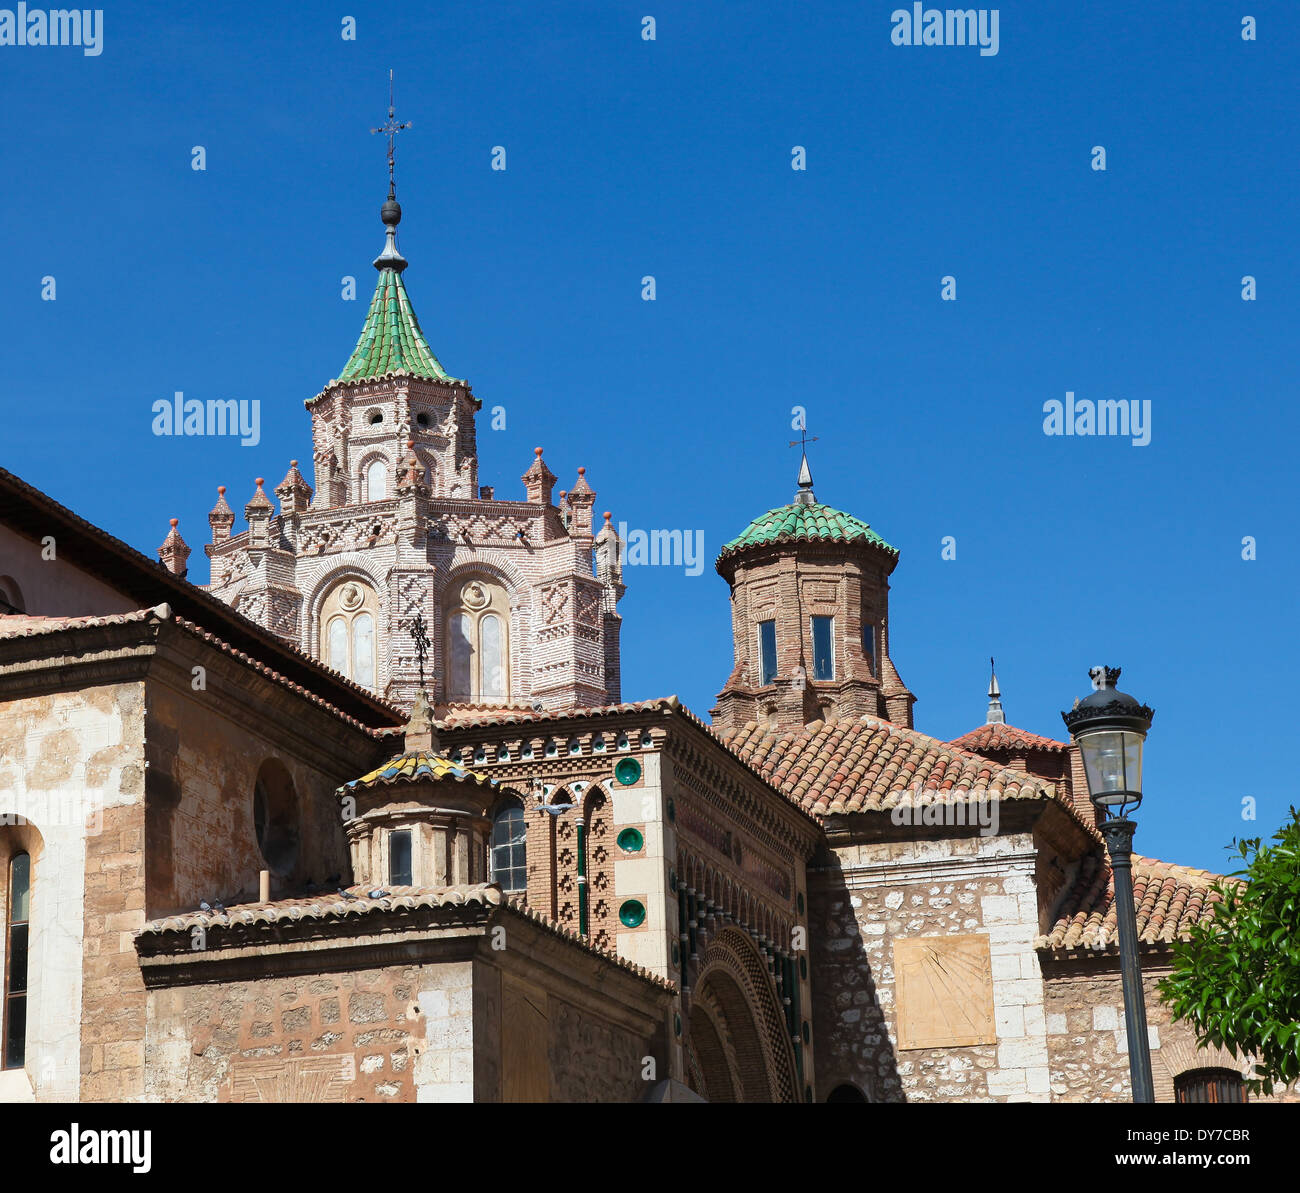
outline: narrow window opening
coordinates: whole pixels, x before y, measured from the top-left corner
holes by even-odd
[[[412,836],[410,830],[400,830],[389,833],[389,883],[393,886],[413,886],[412,873]]]
[[[28,853],[18,853],[10,861],[8,879],[8,912],[6,916],[3,1065],[5,1069],[20,1068],[24,1066],[28,1001],[28,953],[31,881],[31,859]]]
[[[833,617],[813,616],[811,622],[813,645],[813,679],[818,680],[830,680],[834,678],[833,655]]]
[[[523,808],[517,804],[509,804],[499,809],[493,819],[490,854],[491,868],[491,880],[507,892],[524,891],[527,886],[526,841],[526,822]]]
[[[760,670],[760,686],[765,686],[774,682],[777,674],[776,627],[775,619],[759,622]]]

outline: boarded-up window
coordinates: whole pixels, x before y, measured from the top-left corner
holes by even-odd
[[[899,1049],[941,1048],[996,1043],[989,940],[984,934],[901,939],[894,943],[898,1042]]]
[[[549,1026],[546,1008],[546,993],[535,988],[516,985],[507,978],[503,985],[502,1039],[502,1101],[507,1102],[549,1102]]]

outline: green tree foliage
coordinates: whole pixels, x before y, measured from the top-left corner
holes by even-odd
[[[1285,1086],[1300,1078],[1300,813],[1292,806],[1289,819],[1266,846],[1257,838],[1232,842],[1245,866],[1212,886],[1221,899],[1212,905],[1212,916],[1193,927],[1189,939],[1175,946],[1172,974],[1160,982],[1160,992],[1176,1020],[1187,1020],[1196,1033],[1198,1044],[1224,1047],[1235,1057],[1256,1057],[1255,1076],[1246,1083],[1252,1093],[1272,1094],[1275,1084]]]

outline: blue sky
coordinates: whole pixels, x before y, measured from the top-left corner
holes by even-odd
[[[342,368],[359,331],[382,238],[384,144],[366,131],[384,118],[388,67],[396,71],[398,116],[415,122],[398,149],[405,279],[425,331],[446,368],[508,414],[503,432],[480,425],[480,480],[515,498],[536,443],[565,488],[584,464],[601,508],[633,527],[702,530],[707,554],[794,491],[791,407],[807,407],[818,498],[862,517],[903,552],[892,587],[891,642],[921,729],[947,739],[983,722],[988,655],[996,655],[1009,720],[1052,737],[1095,662],[1123,665],[1122,687],[1155,706],[1138,843],[1144,853],[1217,869],[1232,835],[1272,832],[1294,799],[1295,607],[1297,170],[1295,12],[1278,3],[1001,5],[999,51],[892,45],[889,3],[359,5],[331,6],[116,5],[104,11],[104,51],[0,46],[3,464],[149,554],[177,515],[203,581],[206,516],[221,482],[239,510],[260,474],[277,483],[291,458],[311,459],[306,400]],[[630,568],[623,637],[625,698],[675,693],[704,715],[732,665],[727,587],[714,571]],[[188,397],[261,399],[262,443],[152,437],[150,405],[179,389]],[[1045,436],[1042,404],[1065,396],[1150,401],[1152,441]],[[1258,41],[1241,40],[1242,7],[1259,18]],[[358,301],[339,299],[345,274],[358,277]],[[1259,800],[1258,822],[1240,819],[1244,796]],[[957,278],[957,301],[940,301],[943,276]],[[489,169],[494,145],[507,148],[507,171]],[[642,276],[656,277],[657,301],[641,301]],[[1258,301],[1241,300],[1245,274],[1257,277]],[[56,277],[57,301],[41,301],[43,276]],[[191,170],[192,146],[205,146],[207,171]],[[1093,145],[1107,148],[1107,171],[1091,169]],[[342,40],[341,16],[356,17],[357,40]],[[807,171],[790,169],[794,145],[806,147]],[[658,22],[655,42],[640,37],[646,12]]]

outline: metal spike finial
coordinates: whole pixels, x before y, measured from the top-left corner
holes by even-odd
[[[383,251],[373,263],[378,270],[391,269],[399,273],[405,269],[408,264],[396,247],[396,228],[401,220],[401,207],[395,197],[395,138],[398,133],[412,126],[410,121],[400,122],[396,121],[393,100],[393,73],[390,69],[390,99],[387,121],[379,127],[370,129],[372,134],[384,133],[388,142],[387,156],[390,188],[381,209],[381,219],[386,228],[386,243]]]
[[[806,433],[806,428],[801,427],[801,436],[799,440],[789,441],[788,447],[801,446],[801,463],[798,478],[799,489],[794,498],[795,502],[804,505],[811,505],[815,503],[815,496],[813,492],[813,483],[806,453],[806,443],[818,441],[818,436],[808,437]]]
[[[986,719],[986,724],[992,724],[1005,723],[1005,717],[1000,698],[1000,688],[996,676],[994,659],[990,656],[990,663],[991,677],[988,692],[990,702]]]

